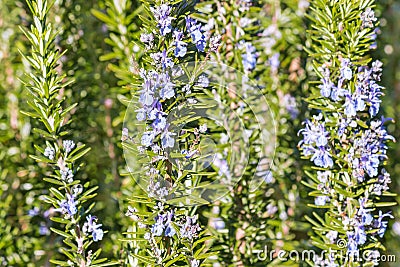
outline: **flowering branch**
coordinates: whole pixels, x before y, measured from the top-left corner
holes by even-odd
[[[64,238],[63,242],[68,246],[59,249],[66,257],[68,261],[51,260],[52,263],[64,266],[107,266],[113,263],[104,263],[105,259],[97,259],[101,250],[93,251],[88,248],[94,242],[102,240],[104,233],[96,217],[88,214],[94,206],[94,202],[85,210],[83,204],[96,196],[96,187],[91,187],[87,181],[83,186],[76,176],[83,164],[78,164],[78,160],[86,154],[90,149],[83,144],[77,144],[73,141],[65,138],[69,133],[66,127],[70,122],[68,113],[78,105],[76,104],[63,108],[64,100],[63,91],[72,81],[64,82],[65,76],[58,73],[57,63],[62,55],[55,47],[56,34],[48,20],[48,17],[52,4],[45,0],[34,0],[27,3],[33,15],[33,23],[29,31],[21,28],[31,45],[31,55],[24,57],[32,68],[26,75],[24,84],[31,97],[27,102],[33,111],[24,111],[23,113],[41,122],[44,128],[35,128],[34,132],[46,140],[46,147],[34,145],[41,155],[32,155],[31,157],[40,163],[45,163],[53,167],[53,173],[43,179],[54,186],[49,188],[50,194],[44,196],[44,200],[54,206],[51,220],[64,225],[64,229],[51,228],[52,231]],[[86,218],[86,222],[82,222],[82,218]]]
[[[384,87],[378,85],[381,79],[382,63],[378,61],[370,62],[369,51],[374,46],[376,20],[373,9],[375,1],[363,1],[355,2],[343,0],[313,2],[309,18],[313,21],[310,33],[313,44],[309,52],[313,60],[314,69],[320,78],[318,86],[313,88],[315,97],[308,98],[309,107],[318,113],[305,122],[305,128],[299,132],[304,138],[299,144],[304,157],[310,160],[314,165],[305,172],[312,179],[306,184],[314,190],[309,194],[315,198],[315,205],[309,205],[317,209],[324,209],[327,213],[322,217],[314,212],[315,219],[308,218],[314,226],[315,237],[312,237],[314,245],[330,252],[323,257],[317,257],[311,265],[316,266],[370,266],[378,264],[379,250],[384,248],[380,241],[386,230],[388,223],[387,219],[394,217],[389,213],[385,213],[380,209],[396,203],[383,201],[391,196],[389,192],[390,176],[384,168],[386,158],[387,142],[395,140],[386,132],[384,124],[388,119],[377,119]],[[321,36],[321,31],[327,34]]]
[[[208,42],[200,23],[192,18],[194,1],[155,2],[151,1],[143,3],[144,16],[140,16],[143,23],[140,44],[143,54],[139,76],[133,85],[133,100],[128,108],[122,138],[128,169],[136,181],[145,191],[142,195],[133,197],[127,215],[133,219],[136,224],[132,232],[128,232],[125,240],[130,242],[133,248],[132,253],[138,262],[153,266],[188,265],[194,267],[200,266],[206,259],[214,254],[208,250],[210,237],[200,224],[197,208],[184,206],[198,204],[199,199],[193,197],[186,185],[197,187],[201,181],[202,175],[197,175],[197,166],[190,161],[198,156],[201,136],[206,133],[207,127],[181,113],[181,107],[189,104],[195,110],[196,96],[203,95],[202,90],[208,86],[207,78],[201,75],[203,63],[196,65],[202,57],[206,59],[216,46],[213,41]],[[183,128],[178,128],[187,121],[191,122]],[[194,66],[187,62],[195,60]],[[131,118],[130,111],[135,111]],[[201,204],[208,203],[203,199]],[[184,149],[178,150],[182,145]]]

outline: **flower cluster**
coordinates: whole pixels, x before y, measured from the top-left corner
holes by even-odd
[[[382,213],[382,211],[379,211],[379,215],[375,218],[371,213],[372,209],[366,209],[365,206],[366,199],[364,198],[359,199],[360,205],[357,214],[352,218],[344,217],[344,225],[352,229],[352,230],[346,232],[348,240],[348,254],[352,256],[359,256],[359,247],[364,245],[367,241],[368,235],[367,233],[372,233],[371,236],[378,236],[382,238],[388,226],[388,222],[382,219],[386,217],[393,218],[393,216],[389,213]]]
[[[155,223],[150,227],[150,232],[144,236],[148,239],[150,239],[150,236],[161,236],[172,237],[178,234],[182,238],[186,238],[192,240],[197,237],[201,229],[197,221],[197,215],[193,216],[181,216],[175,215],[174,210],[167,211],[163,208],[154,219]]]
[[[165,48],[161,51],[150,53],[150,58],[155,69],[145,70],[141,68],[140,76],[143,81],[139,99],[141,106],[137,111],[137,121],[147,121],[149,126],[147,131],[142,134],[141,141],[141,145],[145,148],[151,148],[153,152],[158,153],[165,149],[174,147],[176,134],[169,130],[169,124],[167,121],[167,114],[163,110],[163,104],[164,102],[177,96],[179,88],[173,80],[183,74],[181,67],[175,67],[174,61],[178,60],[186,55],[187,51],[187,44],[189,37],[200,52],[204,52],[207,44],[203,26],[195,20],[186,16],[186,31],[174,27],[172,22],[176,19],[172,16],[173,12],[173,7],[167,4],[162,4],[161,6],[155,7],[150,7],[158,23],[157,26],[161,36],[167,37],[170,33],[174,40],[173,44],[174,48],[173,56],[169,57],[169,49]],[[142,33],[141,40],[148,48],[152,47],[154,41],[154,35],[151,33]],[[198,80],[197,86],[208,87],[208,80],[206,76],[201,75]],[[190,84],[186,84],[181,90],[187,95],[191,93]],[[161,139],[161,146],[153,141]]]
[[[257,57],[256,48],[249,42],[245,42],[240,45],[244,47],[245,53],[242,54],[242,60],[243,68],[247,71],[251,71],[256,67],[257,61]]]
[[[102,240],[104,232],[103,231],[101,228],[102,224],[97,224],[97,220],[98,220],[96,216],[88,215],[86,218],[87,222],[85,222],[82,228],[84,234],[86,234],[91,233],[94,241],[96,242],[100,240]]]
[[[55,156],[55,152],[54,148],[53,148],[49,146],[48,145],[45,149],[44,154],[44,156],[50,159],[51,160],[53,160]]]
[[[154,7],[150,7],[151,10],[157,22],[157,26],[160,30],[160,35],[164,36],[172,31],[172,27],[171,23],[174,18],[170,16],[171,11],[171,7],[169,5],[165,4],[161,4],[160,6]]]
[[[186,21],[186,27],[191,36],[192,40],[192,41],[196,46],[196,47],[199,51],[203,52],[205,51],[206,43],[206,38],[204,34],[204,30],[202,25],[195,20],[187,16]]]
[[[316,166],[327,168],[333,166],[333,162],[332,157],[329,151],[330,149],[328,142],[329,138],[329,133],[325,128],[325,124],[322,120],[322,115],[321,113],[317,116],[313,116],[312,121],[306,121],[305,123],[306,127],[298,132],[303,134],[303,140],[299,144],[303,151],[304,156],[308,157],[311,156],[311,161],[313,161]]]
[[[347,159],[352,169],[352,175],[358,179],[358,181],[363,182],[365,179],[365,174],[372,178],[378,176],[378,170],[380,163],[386,158],[386,154],[387,146],[384,144],[389,140],[394,140],[392,136],[388,134],[382,124],[382,121],[372,121],[369,129],[361,133],[359,137],[354,138],[353,145],[350,149]]]
[[[59,206],[59,209],[54,210],[57,211],[59,211],[64,214],[65,218],[70,218],[74,216],[77,212],[77,206],[78,202],[75,200],[75,196],[70,194],[67,194],[66,199],[62,200],[58,202]]]

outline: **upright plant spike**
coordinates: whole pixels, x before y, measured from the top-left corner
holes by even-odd
[[[379,264],[379,250],[384,248],[380,241],[386,230],[389,218],[394,218],[390,213],[385,213],[381,208],[396,204],[392,202],[384,202],[391,194],[389,192],[390,176],[384,168],[388,141],[394,141],[393,137],[388,134],[384,126],[387,119],[378,117],[383,87],[379,85],[381,77],[382,63],[378,60],[371,63],[368,53],[371,49],[375,38],[374,29],[378,23],[373,10],[375,1],[312,1],[309,17],[312,22],[312,28],[309,33],[312,44],[308,51],[313,60],[314,70],[320,78],[319,86],[313,88],[314,97],[308,98],[309,106],[318,113],[305,122],[305,128],[300,131],[303,139],[299,144],[304,157],[310,160],[312,164],[307,173],[311,180],[308,184],[313,190],[310,195],[316,198],[313,208],[326,210],[325,216],[320,216],[315,213],[315,220],[310,220],[315,226],[313,240],[314,245],[327,251],[324,256],[315,258],[311,266],[371,266]]]
[[[36,127],[33,131],[46,140],[45,147],[36,144],[35,147],[41,154],[30,156],[40,163],[45,163],[53,167],[52,174],[43,179],[52,185],[49,189],[49,194],[44,196],[44,200],[53,205],[54,209],[51,220],[64,226],[63,229],[50,228],[62,238],[66,246],[60,248],[61,253],[65,255],[67,260],[51,260],[52,263],[64,266],[103,266],[109,265],[113,263],[104,263],[107,259],[98,259],[101,249],[94,252],[88,247],[94,242],[102,240],[104,232],[96,217],[89,213],[94,206],[93,202],[86,210],[83,205],[95,196],[96,187],[90,187],[88,182],[82,185],[80,180],[76,177],[83,164],[78,164],[78,160],[86,154],[90,149],[83,144],[78,144],[64,137],[70,134],[66,128],[70,121],[68,114],[77,104],[64,108],[64,97],[61,90],[72,82],[64,82],[65,75],[59,75],[57,67],[58,61],[62,55],[55,47],[56,33],[48,21],[48,15],[54,2],[45,0],[28,0],[27,3],[33,16],[33,23],[28,31],[21,28],[31,45],[31,54],[24,57],[31,66],[31,70],[27,73],[23,82],[31,97],[28,103],[32,110],[22,112],[42,123],[42,129]]]
[[[126,240],[134,247],[131,252],[136,259],[135,264],[149,266],[176,266],[180,265],[196,267],[202,265],[205,260],[214,254],[208,250],[208,241],[212,237],[205,235],[205,228],[199,220],[196,207],[186,207],[182,205],[196,200],[186,191],[184,181],[196,186],[200,183],[202,175],[196,175],[196,168],[193,162],[193,169],[184,169],[199,150],[201,136],[206,133],[207,127],[180,115],[180,105],[187,105],[193,97],[202,94],[202,90],[208,86],[207,78],[198,74],[202,71],[200,59],[207,58],[217,45],[213,38],[206,37],[201,24],[192,18],[194,1],[143,1],[142,27],[139,43],[143,50],[142,65],[136,82],[132,87],[133,101],[128,109],[122,136],[128,168],[138,184],[147,191],[143,195],[131,197],[131,206],[126,214],[135,221],[136,226],[132,232],[128,232]],[[185,128],[177,130],[178,125],[186,123],[187,119],[188,123]],[[181,150],[174,150],[178,145],[185,147]],[[133,110],[132,117],[128,114]],[[194,66],[188,63],[194,61]],[[184,75],[187,79],[181,80]],[[134,125],[134,131],[130,126]]]

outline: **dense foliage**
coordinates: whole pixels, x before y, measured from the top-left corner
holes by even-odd
[[[398,201],[400,166],[398,159],[400,148],[395,141],[399,139],[399,26],[400,5],[397,1],[349,0],[199,0],[193,1],[73,0],[0,0],[0,225],[0,266],[348,266],[398,266],[400,231]]]

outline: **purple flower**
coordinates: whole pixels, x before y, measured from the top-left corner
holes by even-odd
[[[276,53],[268,59],[268,62],[271,67],[271,71],[274,73],[276,73],[278,70],[280,63],[280,59],[279,61],[280,54],[278,53]]]
[[[203,33],[201,24],[197,23],[197,21],[189,17],[186,17],[186,27],[188,31],[191,35],[192,41],[196,46],[196,47],[199,51],[204,52],[206,45],[205,36]]]
[[[340,71],[340,74],[342,79],[351,80],[352,78],[352,71],[350,67],[351,64],[349,59],[342,59]]]
[[[154,15],[155,18],[157,22],[157,26],[160,30],[161,35],[164,36],[169,33],[171,32],[172,28],[171,24],[173,19],[175,18],[171,17],[170,16],[171,10],[172,8],[166,4],[163,4],[159,6],[154,8],[150,6],[150,9]]]
[[[246,42],[245,44],[244,42],[245,52],[246,53],[242,54],[242,63],[245,70],[250,71],[254,69],[256,65],[257,58],[256,49],[250,42]]]
[[[161,138],[162,140],[162,147],[164,148],[168,148],[169,147],[173,149],[175,140],[174,140],[173,136],[177,134],[168,131],[168,129],[166,129],[162,134]]]
[[[322,113],[318,116],[314,116],[313,122],[308,120],[305,122],[306,126],[305,128],[299,131],[299,133],[303,134],[303,140],[299,142],[299,146],[303,149],[303,154],[306,156],[311,156],[311,161],[313,161],[316,166],[327,168],[333,166],[333,161],[329,152],[328,153],[329,147],[328,143],[329,133],[325,129],[324,123],[318,122],[322,117]]]
[[[59,206],[59,208],[55,210],[63,213],[67,217],[71,217],[77,213],[77,209],[76,205],[78,204],[77,200],[76,202],[73,195],[67,194],[67,198],[65,201],[65,199],[61,201],[58,202]]]
[[[327,196],[319,196],[315,198],[315,205],[319,206],[323,206],[327,204],[326,203],[331,199]]]
[[[143,133],[141,140],[141,144],[146,147],[150,146],[152,144],[153,140],[155,137],[155,136],[154,132],[150,132],[152,131]]]
[[[71,140],[64,140],[63,143],[63,147],[66,154],[70,153],[74,148],[75,147],[75,143]]]
[[[374,27],[374,23],[377,19],[375,16],[374,12],[369,6],[365,11],[361,13],[360,17],[362,22],[362,27],[367,28],[372,28]]]
[[[175,57],[183,57],[186,55],[187,49],[187,45],[185,42],[181,41],[183,35],[182,32],[178,31],[174,31],[175,41],[175,51],[174,53]]]

